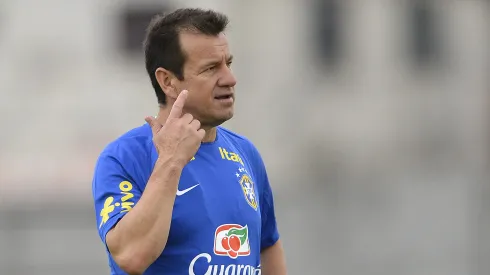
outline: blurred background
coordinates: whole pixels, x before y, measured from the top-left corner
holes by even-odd
[[[144,117],[157,113],[157,102],[145,71],[141,45],[147,23],[154,14],[184,6],[214,8],[229,15],[231,22],[228,34],[235,59],[234,70],[238,78],[236,116],[226,126],[251,138],[263,155],[275,194],[277,217],[286,251],[290,274],[387,275],[457,275],[490,274],[490,111],[490,0],[271,0],[267,1],[219,0],[154,1],[138,0],[0,0],[0,275],[109,274],[104,247],[97,234],[91,192],[91,182],[95,161],[104,146],[128,130],[144,123]]]

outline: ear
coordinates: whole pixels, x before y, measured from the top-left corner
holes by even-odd
[[[171,72],[165,69],[160,67],[155,72],[155,77],[161,88],[164,92],[167,98],[177,98],[178,94],[176,87],[177,82],[178,80],[176,76]]]

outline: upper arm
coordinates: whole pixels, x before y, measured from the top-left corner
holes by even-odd
[[[263,186],[261,198],[261,214],[262,218],[261,237],[261,250],[262,250],[275,244],[279,238],[279,234],[275,215],[274,202],[272,191],[266,176],[263,182],[264,186]]]
[[[260,197],[261,225],[261,251],[275,244],[279,239],[279,234],[276,219],[274,207],[274,198],[271,186],[270,185],[266,169],[262,159],[258,151],[256,149],[255,151],[257,168],[258,186],[260,189]]]
[[[141,196],[142,192],[123,164],[114,155],[106,154],[102,154],[98,160],[96,166],[92,186],[98,232],[101,239],[106,245],[106,235],[117,223],[124,215],[132,209]]]
[[[268,275],[283,275],[287,274],[287,270],[286,266],[285,257],[281,241],[279,239],[275,244],[265,249],[261,253],[261,274]]]
[[[274,206],[274,198],[271,186],[268,177],[265,165],[261,156],[257,149],[253,147],[254,150],[257,172],[258,185],[260,189],[260,207],[262,223],[261,226],[261,242],[260,246],[261,252],[261,272],[265,275],[287,275],[284,253],[278,230]]]

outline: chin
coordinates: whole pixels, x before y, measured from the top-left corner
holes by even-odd
[[[216,127],[219,126],[232,118],[234,114],[232,113],[234,112],[230,112],[229,114],[218,116],[214,116],[216,117],[212,118],[212,122],[208,123],[206,123],[212,127]]]

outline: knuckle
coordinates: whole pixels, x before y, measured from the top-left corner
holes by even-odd
[[[185,120],[192,120],[193,118],[193,116],[191,114],[187,113],[183,116],[187,119]]]
[[[186,121],[182,119],[178,119],[180,120],[176,121],[176,125],[180,128],[185,127],[186,124],[188,124],[184,122]]]

